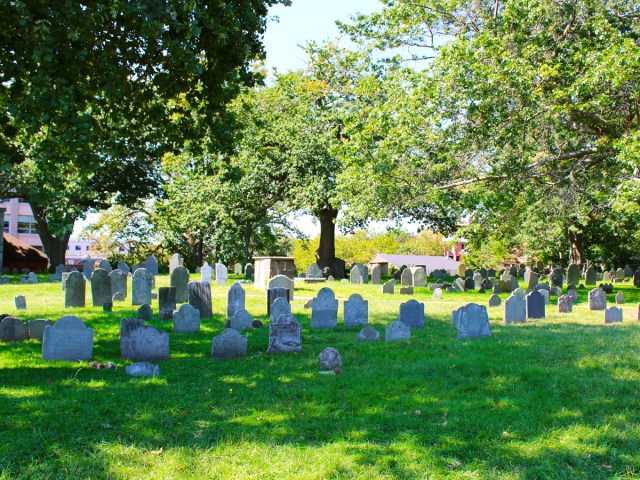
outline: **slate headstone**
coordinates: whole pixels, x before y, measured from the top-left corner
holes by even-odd
[[[245,308],[245,292],[240,283],[236,281],[229,289],[227,292],[227,318],[232,318],[237,310],[241,310]]]
[[[65,308],[70,308],[74,307],[85,308],[85,296],[86,282],[82,272],[70,272],[67,278],[65,286]]]
[[[103,259],[99,261],[98,265],[98,269],[100,269],[104,270],[108,273],[111,273],[112,271],[113,270],[109,261],[105,259]]]
[[[425,287],[427,284],[426,270],[422,267],[411,267],[410,269],[412,276],[412,285],[415,287]]]
[[[306,272],[306,278],[323,278],[322,270],[318,267],[317,263],[312,263],[309,267]]]
[[[512,295],[505,300],[504,305],[503,319],[505,324],[516,323],[525,323],[527,318],[526,309],[526,299],[518,295]]]
[[[209,264],[205,262],[205,263],[200,270],[201,276],[201,282],[204,283],[211,285],[212,284],[213,274],[213,269]]]
[[[282,297],[277,297],[273,302],[271,306],[270,313],[270,321],[272,322],[276,321],[282,315],[291,313],[291,307],[289,303],[286,298]]]
[[[602,289],[597,288],[591,290],[588,295],[588,300],[589,310],[593,311],[602,310],[606,310],[606,294]]]
[[[169,261],[169,273],[171,274],[178,267],[183,265],[183,260],[181,256],[176,253],[171,256],[171,257]]]
[[[419,302],[416,300],[412,299],[400,305],[399,312],[399,316],[398,320],[404,323],[411,328],[424,328],[424,303]]]
[[[59,361],[57,360],[76,361],[90,360],[92,356],[94,332],[92,328],[87,328],[80,318],[73,316],[64,316],[56,321],[53,325],[45,327],[42,348],[42,356],[43,360]]]
[[[533,291],[527,295],[526,299],[527,313],[527,319],[538,319],[545,318],[545,299],[543,295],[540,291]]]
[[[176,309],[176,287],[160,287],[158,290],[158,300],[159,304],[158,308],[159,312],[159,320],[173,320],[173,313]]]
[[[200,331],[200,312],[189,304],[182,304],[179,309],[173,312],[174,332],[177,333],[194,333]]]
[[[153,277],[151,273],[144,268],[139,268],[134,272],[132,280],[132,305],[137,306],[135,305],[151,304],[152,300],[152,295],[151,295],[153,283]]]
[[[335,328],[337,325],[338,300],[336,300],[334,292],[329,287],[324,287],[319,291],[317,296],[313,301],[312,306],[311,321],[310,325],[312,329],[318,329]]]
[[[385,342],[409,340],[411,336],[411,328],[403,322],[399,320],[397,320],[385,327]]]
[[[95,266],[95,260],[90,258],[86,258],[82,263],[83,267],[83,271],[82,273],[88,281],[91,277],[93,273]]]
[[[544,302],[545,305],[549,305],[550,301],[550,292],[544,289],[541,289],[537,291],[543,296]]]
[[[354,264],[351,269],[350,272],[350,283],[355,284],[362,284],[364,283],[364,279],[362,277],[361,271],[358,267],[357,264]]]
[[[230,328],[238,330],[253,330],[253,320],[250,314],[244,309],[237,309],[230,321]]]
[[[488,317],[488,313],[486,308],[484,305],[480,305],[473,303],[471,303],[464,306],[460,312],[457,324],[458,330],[457,339],[491,337],[491,332]]]
[[[226,329],[219,335],[214,337],[212,345],[211,357],[220,360],[226,360],[232,358],[236,358],[245,357],[247,352],[247,337],[243,335],[236,329],[230,328],[231,329]]]
[[[16,310],[24,310],[27,308],[26,301],[26,297],[22,295],[19,295],[14,297],[14,305]]]
[[[372,325],[367,325],[361,329],[357,336],[357,340],[361,342],[380,342],[380,334]]]
[[[131,269],[128,264],[122,261],[119,261],[118,264],[118,269],[127,274],[131,273]]]
[[[170,275],[170,286],[175,287],[176,291],[176,303],[185,303],[189,301],[188,287],[190,274],[187,268],[181,265],[179,265],[173,269]]]
[[[248,280],[253,280],[254,274],[254,269],[253,264],[248,263],[245,267],[245,278]]]
[[[267,314],[271,316],[271,308],[273,304],[277,298],[284,298],[290,304],[290,290],[287,288],[275,287],[277,288],[271,288],[267,289]]]
[[[45,328],[50,325],[53,325],[53,322],[51,320],[43,319],[38,319],[34,320],[30,320],[28,323],[28,332],[29,338],[41,341],[43,340],[44,332]]]
[[[286,276],[284,275],[278,275],[271,278],[268,282],[268,289],[277,288],[284,288],[289,289],[289,299],[290,301],[294,299],[294,281]]]
[[[464,291],[473,291],[475,288],[475,283],[473,279],[474,278],[466,278],[464,282]]]
[[[623,313],[622,308],[613,306],[605,308],[605,323],[618,323],[623,322]]]
[[[112,295],[111,279],[108,272],[104,269],[98,267],[93,273],[91,277],[91,283],[92,301],[94,307],[102,307],[106,303],[110,303],[112,300]]]
[[[121,293],[122,297],[126,298],[127,294],[127,290],[128,274],[123,271],[119,269],[115,269],[109,274],[111,286],[111,291],[112,295],[111,299],[113,300],[113,296],[117,293]]]
[[[157,258],[153,255],[150,255],[145,261],[143,265],[143,269],[144,267],[151,275],[155,276],[159,274],[158,266],[158,262]]]
[[[290,314],[282,314],[276,319],[271,321],[269,327],[269,343],[267,351],[268,354],[289,353],[302,351],[302,327],[297,321],[294,315]],[[273,306],[275,307],[278,301],[277,299]]]
[[[501,305],[501,300],[499,296],[495,294],[493,294],[489,297],[488,302],[489,307],[497,307]]]
[[[371,271],[371,283],[374,285],[379,285],[381,281],[381,270],[380,266],[377,264],[375,265],[374,265]]]
[[[382,294],[394,294],[395,282],[387,281],[389,282],[385,282],[382,286]]]
[[[151,320],[153,316],[153,311],[150,305],[146,304],[145,304],[141,306],[140,306],[137,312],[137,318],[142,320],[145,321]]]
[[[199,311],[201,319],[212,317],[212,301],[210,284],[203,282],[190,281],[188,285],[189,300],[189,304],[197,310]]]
[[[144,324],[144,320],[131,318],[122,318],[120,326],[120,338],[121,358],[134,361],[145,361],[149,362],[165,360],[169,360],[169,334],[166,332],[159,332],[155,327]]]
[[[363,297],[359,294],[356,293],[351,295],[349,299],[344,302],[344,326],[347,327],[363,326],[368,324],[368,301],[363,299]]]
[[[569,265],[567,272],[567,282],[571,284],[577,285],[580,281],[580,269],[578,265],[573,263]]]
[[[589,286],[592,285],[596,285],[596,271],[594,267],[593,266],[589,266],[585,272],[585,285]]]
[[[0,323],[0,341],[5,343],[16,342],[22,342],[29,338],[28,325],[18,318],[17,317],[7,316]]]
[[[400,278],[401,282],[401,286],[412,286],[413,284],[413,276],[410,269],[406,268],[402,273]]]

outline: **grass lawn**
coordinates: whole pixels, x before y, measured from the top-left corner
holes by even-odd
[[[113,314],[94,308],[64,310],[60,284],[0,285],[0,313],[18,314],[22,320],[77,315],[95,330],[94,359],[118,363],[118,370],[95,370],[82,363],[41,361],[41,343],[0,344],[0,479],[17,478],[475,478],[535,479],[540,478],[634,478],[640,475],[640,326],[636,314],[640,291],[628,283],[615,285],[625,296],[624,324],[604,325],[604,312],[589,312],[586,303],[587,290],[579,291],[580,300],[572,314],[557,315],[554,296],[545,319],[519,325],[502,324],[502,307],[489,309],[492,338],[458,341],[450,322],[451,310],[470,301],[486,305],[489,294],[447,293],[438,301],[427,288],[417,288],[414,296],[381,296],[381,286],[355,286],[338,282],[297,287],[291,309],[303,326],[303,352],[278,356],[266,355],[268,328],[264,293],[247,284],[247,310],[267,326],[248,333],[248,357],[221,362],[209,359],[213,336],[223,331],[227,287],[212,287],[214,317],[203,321],[200,334],[171,335],[171,360],[160,363],[161,377],[152,379],[129,378],[119,357],[119,319],[136,315],[136,307],[116,302]],[[342,327],[343,301],[356,291],[369,301],[370,323],[380,330],[397,318],[399,304],[411,298],[425,302],[425,329],[412,331],[412,340],[401,343],[357,343],[357,328]],[[323,285],[332,287],[340,301],[338,329],[310,331],[310,311],[302,307]],[[318,353],[330,345],[341,351],[345,372],[340,376],[319,375]],[[28,310],[16,313],[12,297],[26,294]],[[156,302],[152,324],[171,333],[171,322],[158,321]],[[169,285],[167,275],[158,277],[157,286]]]

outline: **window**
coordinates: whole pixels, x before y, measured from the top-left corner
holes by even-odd
[[[10,227],[10,215],[6,215],[4,216],[4,220],[3,231],[6,233],[10,233],[9,229]]]
[[[28,216],[18,215],[17,234],[37,234],[36,223],[33,216]]]
[[[76,245],[75,248],[76,251],[80,251],[81,250],[81,246],[80,245]]]
[[[66,250],[69,251],[70,250],[70,246],[68,245],[67,244]]]
[[[89,251],[89,246],[87,246],[89,245],[85,246],[85,251]]]

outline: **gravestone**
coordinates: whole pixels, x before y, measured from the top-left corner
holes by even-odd
[[[34,272],[29,272],[28,275],[28,282],[26,283],[37,284],[38,282],[38,278],[36,273]]]
[[[493,294],[489,297],[488,302],[489,307],[497,307],[501,305],[501,300],[499,296],[495,294]]]
[[[67,278],[65,286],[65,308],[70,308],[74,307],[83,308],[85,307],[85,296],[86,283],[85,278],[81,272],[70,272]]]
[[[473,279],[474,278],[466,278],[464,282],[464,291],[473,291],[475,288],[475,283]]]
[[[593,311],[600,310],[606,310],[606,293],[601,289],[597,288],[591,290],[588,295],[588,300],[589,310]]]
[[[212,317],[212,301],[210,284],[203,282],[190,281],[188,284],[189,304],[197,310],[199,311],[201,319]]]
[[[220,263],[216,263],[215,267],[216,281],[216,286],[226,286],[228,283],[228,270],[226,266]]]
[[[309,267],[306,272],[306,278],[323,278],[322,270],[318,267],[317,263],[312,263]]]
[[[344,326],[347,327],[363,326],[368,324],[368,301],[363,299],[361,295],[356,293],[351,295],[349,299],[344,302]]]
[[[382,294],[394,294],[395,281],[389,281],[385,282],[382,286]]]
[[[144,321],[151,320],[153,316],[153,311],[150,305],[146,304],[145,304],[141,306],[140,306],[137,312],[137,318],[142,320]]]
[[[561,288],[556,286],[552,286],[550,289],[550,295],[558,297],[562,295],[562,290]]]
[[[571,313],[572,311],[573,302],[572,298],[568,295],[563,295],[558,298],[558,313]]]
[[[364,282],[361,274],[361,270],[359,269],[357,265],[353,265],[350,271],[350,283],[355,284],[363,284]]]
[[[188,290],[189,276],[190,276],[189,272],[185,266],[179,265],[174,268],[170,275],[170,286],[175,287],[176,291],[176,303],[184,303],[188,302],[189,297]]]
[[[169,273],[171,274],[178,267],[183,265],[183,260],[181,256],[176,253],[171,256],[171,257],[169,261]]]
[[[519,288],[519,282],[517,276],[511,276],[510,281],[510,287],[509,285],[510,291],[514,291],[515,289]]]
[[[409,286],[407,287],[401,287],[399,293],[402,295],[412,295],[414,292],[413,286]]]
[[[272,322],[276,321],[282,315],[286,315],[291,314],[291,307],[289,303],[286,298],[280,297],[276,297],[271,305],[270,314],[270,321]]]
[[[483,267],[481,267],[478,271],[478,272],[482,277],[483,278],[487,278],[488,274],[488,270]]]
[[[0,341],[5,343],[16,342],[22,342],[30,337],[29,336],[28,325],[18,318],[17,317],[7,316],[0,323]]]
[[[294,281],[286,276],[284,275],[277,275],[269,279],[267,287],[268,289],[279,288],[285,288],[289,290],[289,299],[290,301],[294,299]]]
[[[160,287],[158,290],[158,296],[159,308],[158,306],[160,320],[173,320],[173,313],[176,309],[176,287]]]
[[[128,376],[137,377],[160,377],[160,370],[159,366],[148,362],[137,362],[132,364],[125,367],[125,371]]]
[[[541,294],[544,300],[544,304],[547,305],[549,305],[550,301],[550,292],[544,289],[541,289],[537,292]]]
[[[578,302],[578,298],[577,291],[573,289],[569,289],[566,294],[572,299],[573,304],[575,304]]]
[[[629,278],[633,276],[633,271],[629,265],[625,265],[623,271],[624,269],[624,272],[625,278]]]
[[[465,271],[464,277],[465,279],[469,278],[473,278],[474,272],[472,269],[467,268]]]
[[[245,292],[240,283],[236,281],[229,289],[227,293],[227,318],[232,318],[236,311],[240,310],[245,308]]]
[[[491,333],[486,306],[470,303],[461,308],[457,322],[458,332],[457,339],[491,337]]]
[[[139,268],[133,273],[132,284],[132,305],[136,305],[151,304],[152,298],[151,291],[152,293],[153,278],[152,274],[144,268]]]
[[[442,293],[443,293],[441,288],[435,288],[433,294],[433,299],[442,299]]]
[[[127,289],[128,275],[120,269],[115,269],[109,274],[111,286],[111,292],[112,294],[111,301],[113,301],[115,295],[119,293],[123,295],[117,297],[125,299],[127,295]]]
[[[624,295],[622,292],[618,292],[615,297],[615,300],[616,304],[624,304]]]
[[[318,292],[318,296],[314,299],[312,305],[311,322],[310,327],[313,329],[318,329],[335,328],[337,325],[337,320],[338,302],[335,298],[334,292],[330,288],[324,287]]]
[[[235,263],[234,266],[234,274],[238,275],[242,275],[242,265],[239,263]]]
[[[105,269],[99,268],[92,273],[91,282],[92,301],[94,307],[101,307],[106,303],[112,302],[112,295],[111,279],[108,272]]]
[[[606,271],[608,272],[604,272],[603,277],[603,281],[606,282],[610,282],[612,281],[612,277],[610,272]]]
[[[64,316],[56,321],[53,325],[45,327],[42,346],[42,359],[54,361],[62,360],[69,361],[77,361],[90,360],[92,356],[94,332],[92,328],[87,328],[80,318],[73,316]]]
[[[380,266],[377,264],[375,265],[374,265],[371,271],[371,283],[374,285],[379,285],[381,281],[381,270]]]
[[[131,273],[131,269],[128,264],[122,261],[119,261],[118,264],[118,269],[127,274]]]
[[[19,295],[14,297],[14,305],[16,310],[24,310],[27,308],[26,301],[26,297],[22,295]]]
[[[212,345],[211,357],[220,360],[224,360],[234,358],[245,357],[247,352],[247,337],[243,335],[236,329],[231,328],[225,330],[219,335],[214,337]]]
[[[554,286],[562,288],[563,286],[564,275],[562,269],[558,268],[555,268],[551,273],[549,278],[550,278],[551,285]]]
[[[456,270],[456,275],[460,277],[464,277],[467,269],[465,265],[461,263],[460,263],[457,269]]]
[[[244,309],[238,309],[234,314],[230,322],[230,328],[238,330],[253,330],[253,320],[250,314]]]
[[[457,278],[454,282],[453,286],[457,292],[463,292],[465,288],[465,280],[461,278]]]
[[[623,322],[623,312],[621,308],[613,306],[605,308],[605,323],[618,323]]]
[[[318,359],[320,367],[324,370],[332,370],[337,369],[342,367],[342,359],[340,354],[338,350],[333,347],[328,347],[323,350],[319,355]]]
[[[519,296],[523,299],[527,298],[526,297],[526,292],[523,290],[519,288],[517,288],[511,292],[511,296]]]
[[[66,287],[66,282],[70,273],[71,272],[65,272],[61,274],[61,285],[62,291],[64,291]]]
[[[245,278],[248,280],[253,280],[254,274],[254,268],[252,264],[248,263],[245,267]]]
[[[131,318],[122,318],[120,326],[120,338],[121,358],[134,361],[160,361],[169,359],[169,334],[166,332],[159,332],[155,327],[144,324],[144,320]]]
[[[539,280],[539,275],[535,272],[531,272],[529,278],[529,280],[527,286],[528,289],[531,290],[535,289],[538,284]]]
[[[567,272],[567,283],[577,285],[580,281],[580,270],[577,264],[573,263],[569,265]]]
[[[518,323],[525,323],[527,318],[526,305],[526,299],[518,295],[512,295],[505,300],[504,305],[503,320],[505,324]]]
[[[397,320],[385,327],[385,342],[410,340],[411,335],[411,328],[403,322],[399,320]]]
[[[269,345],[266,353],[271,354],[302,352],[302,327],[297,321],[294,315],[290,314],[282,314],[276,319],[271,321],[269,327]],[[275,307],[278,301],[277,299],[273,306]]]
[[[524,273],[523,278],[524,282],[527,284],[529,283],[531,272],[532,274],[532,271],[528,266]]]
[[[53,324],[52,320],[42,319],[37,319],[35,320],[30,320],[28,323],[28,332],[29,338],[41,341],[43,340],[44,333],[44,329],[48,326]]]
[[[182,304],[179,309],[174,311],[173,314],[174,332],[179,333],[194,333],[200,331],[200,312],[189,304]]]
[[[357,340],[361,342],[380,342],[380,334],[374,327],[370,325],[365,325],[367,326],[363,327],[357,335]]]
[[[543,295],[540,291],[533,291],[526,296],[527,319],[538,319],[545,318],[545,299]]]
[[[596,285],[596,271],[594,267],[593,266],[589,266],[585,272],[585,285],[589,286],[592,285]]]
[[[509,268],[509,275],[517,277],[518,275],[518,267],[513,265],[510,267]]]
[[[618,281],[623,281],[625,278],[625,274],[623,269],[621,268],[619,268],[616,270],[615,277]]]
[[[424,303],[419,302],[413,299],[399,305],[399,315],[398,320],[404,323],[411,328],[424,328]]]
[[[289,303],[290,294],[290,290],[287,288],[283,288],[277,287],[279,288],[273,288],[267,289],[267,314],[271,316],[271,309],[274,302],[277,298],[283,298]]]
[[[201,282],[204,283],[211,285],[212,283],[213,273],[213,269],[209,264],[205,262],[200,271],[201,275]]]
[[[142,266],[144,268],[152,275],[155,276],[159,274],[158,266],[158,262],[157,258],[153,255],[150,255],[145,261]],[[135,271],[134,274],[135,276]]]
[[[482,288],[482,284],[485,279],[484,278],[480,272],[476,272],[473,277],[474,287],[476,289],[480,289]]]
[[[415,287],[425,287],[427,284],[426,270],[422,267],[411,267],[410,269],[412,276],[412,285]]]
[[[401,278],[400,277],[401,282],[401,286],[412,286],[413,284],[413,276],[410,269],[406,267],[406,269],[402,271]]]
[[[105,259],[103,259],[99,261],[98,265],[98,269],[100,269],[104,270],[108,273],[111,273],[112,271],[113,270],[109,261]]]
[[[362,264],[356,264],[357,268],[359,268],[361,274],[362,282],[363,284],[367,284],[369,281],[369,274],[368,270],[366,266]]]
[[[88,258],[83,261],[82,260],[83,270],[82,274],[83,272],[84,277],[88,280],[90,279],[93,273],[95,266],[95,260],[91,259],[92,258]]]
[[[495,278],[496,276],[496,270],[492,268],[491,268],[487,270],[487,277],[490,278]]]

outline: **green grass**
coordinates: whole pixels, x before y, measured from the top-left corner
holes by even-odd
[[[60,284],[0,285],[0,313],[18,314],[22,319],[58,318],[64,314],[76,314],[95,330],[94,358],[119,364],[117,371],[88,369],[86,363],[42,362],[40,343],[32,340],[19,344],[0,344],[0,479],[11,478],[510,478],[633,478],[640,475],[640,328],[635,307],[640,295],[631,284],[616,285],[626,296],[624,324],[604,325],[604,312],[589,312],[586,306],[587,289],[579,292],[580,301],[571,315],[558,315],[550,304],[546,319],[519,325],[502,325],[502,307],[489,309],[493,337],[459,342],[450,321],[451,310],[468,301],[486,304],[489,294],[456,293],[435,301],[427,288],[417,288],[414,298],[425,302],[426,328],[413,331],[410,342],[366,344],[356,342],[357,329],[340,327],[330,331],[310,331],[310,311],[302,307],[323,285],[297,287],[292,309],[303,326],[303,353],[277,356],[266,355],[268,327],[248,332],[248,357],[221,362],[209,359],[213,336],[223,331],[227,287],[213,287],[214,318],[204,320],[200,334],[171,335],[171,360],[160,363],[162,377],[153,379],[128,378],[119,355],[119,319],[135,315],[137,308],[117,302],[109,315],[96,308],[64,310]],[[380,330],[397,317],[399,304],[410,297],[379,295],[380,286],[355,286],[337,282],[330,284],[340,301],[339,322],[343,313],[343,300],[356,291],[369,300],[370,322]],[[344,374],[337,376],[318,375],[317,355],[327,346],[337,347],[343,356]],[[247,284],[247,310],[267,324],[264,293]],[[24,292],[29,310],[17,313],[13,307],[13,296]],[[150,323],[171,332],[171,323],[155,320]],[[157,286],[168,285],[168,276],[159,276]]]

